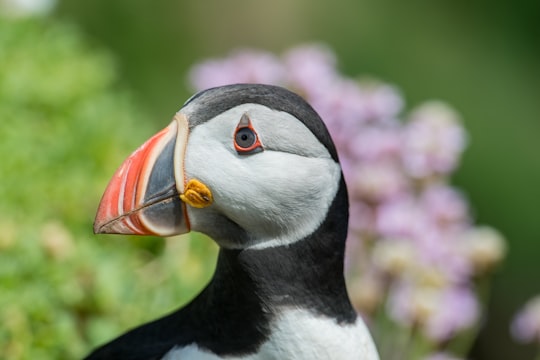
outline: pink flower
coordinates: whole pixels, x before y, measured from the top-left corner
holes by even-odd
[[[442,183],[439,183],[431,185],[424,189],[420,196],[421,205],[430,217],[435,225],[442,230],[447,229],[451,231],[458,230],[462,230],[469,226],[469,214],[468,203],[460,192]]]
[[[394,123],[388,126],[364,126],[361,132],[359,132],[354,136],[350,136],[350,140],[346,144],[346,154],[354,159],[358,162],[397,161],[400,156],[401,146],[400,125],[396,120]],[[397,164],[394,164],[394,167],[398,168]]]
[[[373,203],[382,201],[386,199],[391,198],[405,191],[407,187],[407,181],[400,169],[390,162],[361,163],[361,161],[350,174],[347,179],[351,198],[362,200]]]
[[[432,102],[422,106],[413,113],[410,120],[406,126],[404,134],[403,163],[406,170],[413,178],[426,178],[435,175],[445,175],[454,170],[458,163],[461,154],[466,144],[466,135],[455,112],[442,103]]]
[[[402,324],[408,326],[418,325],[427,337],[438,342],[443,342],[452,337],[457,333],[473,326],[479,315],[479,305],[474,294],[469,288],[453,286],[440,288],[427,286],[420,286],[405,282],[396,285],[390,292],[388,307],[389,314],[393,319]]]
[[[515,317],[511,325],[511,332],[514,338],[519,341],[524,343],[533,342],[540,344],[540,295],[533,298],[526,303],[523,309],[521,309]]]
[[[364,95],[358,83],[354,81],[350,80],[337,79],[323,89],[320,89],[315,93],[307,97],[311,104],[325,122],[338,147],[346,146],[347,142],[355,135],[362,131],[364,125],[367,120],[366,115],[366,110],[364,106]]]
[[[421,208],[411,194],[396,197],[382,203],[377,209],[376,228],[381,237],[390,238],[403,238],[416,239],[421,234],[427,230],[429,226],[428,220]]]
[[[474,325],[478,318],[479,314],[479,305],[475,295],[469,288],[463,287],[451,287],[443,291],[439,300],[439,310],[425,323],[425,332],[428,337],[437,341],[442,342],[451,338],[458,332],[469,328]]]
[[[421,234],[414,240],[417,248],[417,258],[420,264],[425,267],[437,271],[449,282],[455,284],[464,284],[468,282],[469,278],[473,272],[473,267],[469,259],[463,255],[458,242],[460,234],[446,231],[441,231],[435,228],[431,228]]]
[[[421,325],[425,323],[437,310],[438,293],[437,289],[417,287],[412,282],[406,281],[399,281],[393,285],[388,294],[387,312],[393,320],[402,325],[410,327],[416,324]]]
[[[423,201],[409,194],[404,193],[381,203],[377,208],[376,229],[381,238],[395,238],[406,239],[414,245],[418,264],[423,267],[432,269],[439,272],[448,281],[454,283],[465,283],[473,270],[468,258],[463,256],[458,241],[462,233],[446,227],[440,227],[437,222],[438,218],[432,214]]]
[[[286,81],[307,97],[312,98],[321,95],[326,95],[330,86],[336,81],[341,78],[336,69],[336,65],[337,61],[334,53],[328,47],[318,44],[314,44],[296,47],[290,50],[283,56],[286,72]]]
[[[378,85],[366,87],[364,90],[364,101],[365,115],[367,118],[379,121],[387,119],[391,119],[397,117],[400,111],[402,110],[404,103],[402,96],[394,86],[386,85]]]
[[[201,90],[217,86],[239,83],[256,83],[273,84],[278,85],[283,83],[285,74],[284,68],[279,59],[272,54],[260,51],[244,50],[238,50],[227,58],[208,60],[197,65],[192,68],[189,75],[190,81],[197,90]]]

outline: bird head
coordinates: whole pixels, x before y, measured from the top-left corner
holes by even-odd
[[[207,234],[222,247],[234,249],[263,248],[290,244],[307,237],[322,224],[342,182],[342,176],[335,148],[323,123],[318,115],[301,97],[283,88],[266,85],[231,85],[203,91],[190,98],[175,115],[170,125],[152,137],[124,161],[111,180],[101,200],[94,225],[95,233],[112,233],[169,236],[195,231]]]

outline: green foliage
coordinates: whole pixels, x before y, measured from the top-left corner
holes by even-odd
[[[107,181],[125,157],[155,131],[145,115],[129,95],[117,85],[113,59],[107,53],[90,48],[73,27],[36,19],[16,20],[0,19],[0,324],[0,347],[3,359],[65,359],[80,358],[92,348],[128,328],[172,310],[190,298],[200,289],[212,270],[214,246],[209,241],[196,238],[162,240],[156,239],[145,240],[123,237],[95,236],[91,234],[93,216]]]

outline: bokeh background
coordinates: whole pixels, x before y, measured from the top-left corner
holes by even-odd
[[[298,1],[214,0],[186,1],[158,0],[60,0],[45,20],[27,22],[23,27],[0,18],[0,111],[0,163],[0,226],[0,303],[3,309],[0,336],[10,337],[5,356],[16,358],[30,354],[23,348],[34,347],[33,358],[76,358],[87,352],[89,344],[96,344],[132,325],[170,311],[195,294],[212,272],[215,248],[207,239],[168,240],[97,236],[91,234],[93,216],[103,188],[118,164],[139,144],[166,124],[191,92],[186,77],[189,67],[205,58],[225,55],[235,49],[249,47],[279,52],[300,43],[323,42],[336,51],[343,74],[372,76],[400,87],[409,108],[428,99],[444,99],[461,113],[471,141],[453,181],[470,198],[477,222],[497,227],[509,241],[509,255],[494,277],[487,315],[469,358],[481,360],[531,359],[535,348],[515,343],[509,335],[509,322],[518,308],[540,288],[540,1],[500,1],[366,0]],[[65,344],[47,334],[51,322],[63,324]],[[54,121],[46,125],[40,117],[55,113]],[[14,68],[27,77],[10,78]],[[118,321],[110,321],[122,307]],[[8,56],[10,49],[18,56]]]

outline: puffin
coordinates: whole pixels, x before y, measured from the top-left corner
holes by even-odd
[[[127,158],[113,176],[102,197],[94,223],[94,233],[150,235],[166,237],[195,231],[206,234],[218,244],[217,265],[212,279],[192,301],[178,310],[135,328],[92,351],[85,359],[174,360],[213,360],[344,359],[379,360],[373,340],[364,322],[351,305],[344,277],[344,256],[348,225],[348,194],[335,146],[320,116],[302,97],[282,87],[259,84],[234,84],[205,90],[192,96],[174,116],[170,125],[152,137]]]

